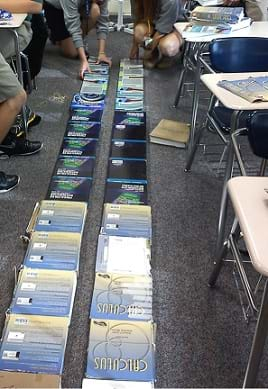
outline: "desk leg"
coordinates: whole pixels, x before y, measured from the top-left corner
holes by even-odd
[[[201,47],[202,47],[201,43],[198,43],[197,50],[197,64],[195,72],[195,76],[194,89],[192,106],[191,121],[190,131],[188,143],[188,153],[190,153],[194,145],[195,132],[197,115],[198,110],[199,94],[200,84],[200,80],[201,64],[199,56],[200,58]]]
[[[226,224],[227,215],[228,201],[227,182],[232,176],[233,167],[234,159],[234,152],[233,145],[231,141],[229,141],[228,148],[227,160],[226,165],[225,174],[221,199],[219,218],[218,225],[218,231],[216,247],[216,258],[218,258],[219,254],[222,250],[222,247],[224,243],[224,236]],[[231,134],[236,130],[239,117],[242,111],[234,111],[232,115],[231,122]]]
[[[21,60],[20,53],[20,47],[18,34],[16,30],[11,30],[14,36],[15,49],[16,55],[16,62],[18,79],[23,86],[23,73]],[[25,133],[26,135],[27,133],[27,125],[26,110],[24,105],[22,108],[23,131],[24,129]]]
[[[173,107],[176,108],[177,108],[180,99],[183,86],[184,82],[185,75],[187,70],[188,57],[190,52],[191,47],[191,43],[186,41],[185,44],[186,46],[183,59],[183,67],[181,70],[178,82],[177,90],[175,98]]]
[[[267,335],[268,329],[268,281],[266,280],[259,314],[254,336],[251,350],[247,367],[243,385],[243,388],[252,388],[256,387],[256,381],[260,363]]]

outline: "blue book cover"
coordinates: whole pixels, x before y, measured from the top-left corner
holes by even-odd
[[[83,138],[64,138],[62,146],[60,153],[63,156],[75,156],[82,157],[95,156],[96,154],[96,149],[98,140],[97,139]]]
[[[37,214],[34,226],[34,231],[51,232],[75,232],[82,233],[84,228],[85,220],[87,213],[87,202],[70,202],[62,201],[46,200],[42,200],[37,211]]]
[[[152,278],[148,276],[128,275],[109,273],[96,273],[94,288],[90,313],[90,317],[95,319],[112,320],[131,320],[152,321]]]
[[[117,320],[99,320],[91,319],[90,331],[86,377],[112,380],[151,381],[155,381],[155,360],[154,355],[155,351],[154,342],[154,328],[152,323],[148,322],[121,321]]]
[[[79,263],[81,240],[81,234],[77,233],[55,232],[34,232],[30,240],[24,260],[24,265],[29,268],[40,269],[78,271],[79,267]]]
[[[53,176],[59,176],[80,177],[92,177],[95,163],[95,157],[79,157],[59,156],[59,157],[56,163],[54,171]]]
[[[143,98],[137,97],[138,98],[132,97],[119,97],[121,98],[116,98],[115,108],[116,110],[129,111],[136,111],[140,112],[144,111],[144,105]]]
[[[73,271],[53,270],[30,268],[24,267],[19,274],[19,278],[9,310],[11,314],[26,314],[33,315],[56,316],[63,316],[71,318],[72,310],[76,287],[77,274]]]
[[[130,127],[128,126],[134,127],[138,126],[141,127],[146,128],[146,112],[129,112],[115,110],[113,122],[114,126],[118,126],[118,125],[123,126]]]
[[[154,383],[152,382],[146,382],[118,381],[108,380],[90,379],[84,378],[82,384],[82,389],[154,389]]]
[[[147,188],[147,183],[143,183],[139,182],[124,180],[118,181],[111,179],[107,179],[105,191],[105,198],[104,202],[107,203],[117,204],[140,205],[148,205]]]
[[[106,235],[134,237],[143,237],[151,240],[152,234],[151,207],[150,206],[110,204],[105,204],[104,207],[102,223],[101,233]]]
[[[244,11],[243,7],[212,7],[198,6],[192,11],[191,15],[192,19],[200,20],[205,21],[217,22],[236,23],[240,21],[244,16]]]
[[[151,272],[151,267],[150,263],[151,259],[151,249],[150,240],[147,238],[106,235],[99,235],[97,249],[96,268],[96,272],[107,273],[115,273],[127,275],[131,275],[150,276]]]
[[[130,158],[141,159],[145,160],[146,158],[146,141],[140,140],[131,140],[119,139],[117,140],[112,140],[111,144],[111,148],[110,157],[113,158]]]
[[[88,202],[91,188],[92,184],[92,177],[83,177],[61,176],[53,176],[51,179],[47,194],[46,199],[51,200],[58,200],[76,202],[74,201],[83,202]]]
[[[13,314],[7,316],[3,333],[3,337],[0,350],[0,370],[17,371],[21,372],[53,374],[62,374],[63,368],[64,356],[68,333],[69,319],[64,317],[41,316],[29,315],[19,315]]]
[[[71,108],[72,110],[77,109],[85,109],[89,108],[90,109],[92,108],[103,109],[105,96],[102,92],[102,94],[92,93],[85,93],[81,94],[75,94],[73,97],[71,104]]]
[[[76,122],[70,122],[70,120],[67,124],[67,128],[66,130],[65,137],[85,138],[89,138],[93,139],[94,138],[98,139],[101,127],[101,124],[98,122],[85,122],[87,123],[80,122],[82,123]]]
[[[110,179],[122,181],[120,180],[126,180],[144,183],[147,182],[146,161],[147,160],[135,159],[110,158],[108,164],[108,178]]]
[[[100,108],[95,108],[91,107],[93,108],[81,109],[75,109],[71,111],[70,120],[70,121],[75,122],[100,122],[102,117],[103,111],[103,106],[100,110]]]

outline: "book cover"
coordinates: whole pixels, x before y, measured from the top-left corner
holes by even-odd
[[[90,66],[91,73],[106,75],[110,74],[109,73],[109,66],[106,65],[108,64],[96,64],[92,63],[88,66]]]
[[[46,199],[51,200],[56,200],[69,201],[76,202],[74,201],[83,202],[88,202],[91,188],[92,184],[92,177],[81,177],[59,176],[53,176],[51,179],[47,194]]]
[[[132,97],[119,97],[121,98],[116,98],[116,102],[115,107],[116,110],[131,111],[143,111],[144,109],[144,105],[143,98],[137,97],[138,98]]]
[[[155,143],[166,145],[178,147],[185,148],[189,138],[190,129],[190,125],[186,123],[179,122],[170,120],[162,119],[152,132],[150,134],[150,142]]]
[[[185,27],[182,33],[184,38],[196,36],[201,37],[199,36],[204,36],[216,34],[228,34],[234,31],[245,28],[249,27],[251,23],[251,18],[244,17],[238,22],[234,24],[230,24],[222,22],[217,24],[212,22],[213,23],[198,22],[191,23]]]
[[[146,126],[145,124],[141,124],[140,126],[135,125],[117,124],[118,125],[113,125],[112,130],[112,140],[122,140],[120,139],[129,140],[146,140]]]
[[[143,61],[140,59],[134,59],[124,58],[120,60],[120,67],[124,67],[143,68]]]
[[[140,78],[144,77],[144,71],[143,67],[132,67],[122,66],[124,67],[120,67],[119,78],[131,77],[134,78]]]
[[[95,163],[95,157],[77,157],[59,156],[59,157],[56,163],[54,171],[53,176],[59,176],[80,177],[92,177]]]
[[[11,314],[20,314],[37,315],[65,317],[71,318],[72,310],[76,287],[77,277],[77,273],[72,271],[37,269],[24,267],[19,274],[19,278],[9,310]]]
[[[118,111],[119,110],[115,111],[114,116],[113,122],[114,126],[137,126],[141,127],[146,128],[146,112],[132,112]]]
[[[91,319],[90,331],[86,377],[91,378],[138,381],[155,381],[154,340],[154,331],[153,324],[149,322],[141,322],[110,320],[99,320]]]
[[[95,81],[99,80],[109,82],[109,75],[107,74],[101,74],[91,73],[85,72],[84,74],[83,81]]]
[[[105,191],[105,198],[104,202],[107,203],[117,204],[140,205],[148,205],[147,188],[147,183],[144,183],[132,181],[130,182],[126,180],[116,181],[112,179],[107,179]]]
[[[123,77],[120,77],[118,83],[118,90],[121,88],[130,88],[135,89],[144,90],[144,78],[138,78],[127,76]]]
[[[112,140],[111,146],[111,150],[110,154],[111,158],[125,158],[146,159],[146,141],[140,140],[128,140],[120,139],[118,140]]]
[[[133,320],[152,321],[152,278],[148,276],[125,275],[112,273],[97,273],[95,277],[95,281],[90,313],[90,317],[95,319],[112,320]]]
[[[95,80],[87,78],[82,82],[82,85],[80,90],[80,94],[87,94],[92,95],[94,94],[98,96],[105,96],[108,87],[108,83],[107,80],[101,80],[103,79]]]
[[[240,21],[244,16],[244,11],[243,7],[208,7],[198,6],[192,11],[191,15],[192,19],[208,21],[221,22],[232,23],[236,23]]]
[[[96,149],[98,140],[97,139],[83,138],[64,138],[62,146],[60,153],[63,156],[75,156],[82,157],[95,156],[96,154]]]
[[[119,236],[136,237],[142,237],[146,238],[151,239],[152,235],[151,206],[142,206],[138,205],[110,204],[105,203],[104,208],[102,222],[101,233],[107,235]]]
[[[122,179],[126,179],[130,181],[136,181],[143,182],[147,181],[146,164],[146,160],[134,159],[120,159],[110,158],[108,164],[108,178],[121,181]]]
[[[109,66],[108,64],[104,62],[98,63],[98,57],[94,56],[90,56],[89,55],[88,60],[89,65],[94,65],[103,67],[107,67],[109,70]]]
[[[64,317],[41,316],[29,315],[8,315],[6,321],[3,333],[3,338],[0,350],[0,370],[16,371],[32,373],[61,374],[63,370],[63,364],[69,324],[69,319]]]
[[[268,91],[267,87],[268,83],[268,76],[261,76],[259,77],[249,77],[245,79],[233,80],[232,81],[224,80],[218,82],[219,86],[245,99],[251,103],[260,102],[264,102],[268,101]]]
[[[84,226],[86,216],[87,212],[87,203],[83,202],[71,202],[61,201],[47,200],[43,200],[40,204],[34,226],[34,231],[53,232],[75,232],[82,233]]]
[[[99,235],[97,249],[96,272],[107,273],[114,273],[132,275],[150,276],[151,266],[150,267],[151,255],[150,239],[145,238],[125,237],[119,236]]]
[[[103,111],[103,106],[101,109],[97,108],[77,109],[72,110],[71,113],[70,117],[70,121],[75,122],[100,122],[102,117]]]
[[[119,98],[131,98],[144,100],[144,90],[142,89],[133,88],[129,87],[119,87],[117,91],[117,93],[116,97]]]
[[[71,122],[69,121],[67,125],[66,134],[65,132],[65,137],[85,138],[98,139],[101,127],[101,124],[98,122],[88,122],[84,123],[82,121],[81,123],[77,122]]]
[[[12,13],[4,9],[0,9],[0,23],[1,21],[3,25],[6,22],[12,21],[13,17]]]
[[[139,382],[123,381],[101,380],[90,379],[84,378],[82,384],[82,389],[153,389],[154,387],[153,383],[151,382]]]
[[[78,271],[79,267],[79,262],[81,242],[82,237],[80,233],[58,232],[34,232],[30,240],[24,260],[24,265],[29,268],[40,269]]]
[[[71,104],[71,108],[72,110],[77,109],[81,109],[94,108],[103,109],[105,96],[103,93],[96,93],[92,93],[74,94]]]

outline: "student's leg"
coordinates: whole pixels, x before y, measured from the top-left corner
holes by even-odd
[[[100,8],[98,4],[94,3],[93,3],[91,7],[90,16],[88,22],[88,33],[91,29],[95,28],[98,18],[99,20],[100,14]]]
[[[162,55],[169,57],[174,57],[179,51],[183,43],[183,40],[179,33],[175,31],[169,34],[168,34],[162,38],[161,39],[159,43],[159,49]]]
[[[139,47],[144,44],[143,43],[145,38],[149,34],[149,30],[148,26],[144,23],[140,23],[135,26],[134,31],[133,37],[133,41],[129,56],[132,59],[138,58]]]

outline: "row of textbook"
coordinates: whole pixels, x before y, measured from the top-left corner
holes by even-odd
[[[90,193],[98,143],[100,132],[102,116],[105,104],[105,99],[108,86],[109,72],[109,68],[107,64],[96,64],[96,58],[90,56],[89,61],[91,73],[85,73],[80,92],[74,95],[71,103],[70,112],[70,118],[67,124],[66,131],[49,187],[46,199],[54,200],[77,201],[88,202]]]
[[[203,36],[217,34],[228,34],[234,31],[249,27],[251,23],[251,19],[249,17],[245,17],[243,7],[217,7],[201,6],[197,6],[191,13],[190,19],[190,23],[183,29],[182,33],[184,38],[192,37],[197,36]]]
[[[104,105],[93,104],[96,80],[100,74],[105,73],[106,87],[108,83],[108,67],[91,63],[92,73],[89,77],[93,84],[85,78],[81,88],[86,88],[86,98],[92,99],[92,105],[82,105],[83,94],[75,95],[71,105],[71,117],[68,123],[64,140],[49,189],[47,198],[36,205],[30,222],[26,230],[28,245],[22,268],[19,273],[11,304],[7,314],[0,351],[0,387],[55,388],[61,387],[61,379],[63,368],[65,350],[76,289],[79,266],[80,250],[86,215],[95,156],[95,149],[99,134],[101,115]],[[83,186],[77,183],[84,180],[89,182],[84,182]],[[104,96],[107,89],[103,90]]]
[[[152,231],[151,207],[147,205],[146,140],[146,119],[143,106],[143,67],[141,63],[122,59],[120,68],[109,160],[102,223],[98,240],[95,281],[90,312],[90,325],[86,377],[83,381],[83,389],[99,388],[106,389],[151,389],[155,380],[155,326],[153,322],[152,309],[151,246]]]

